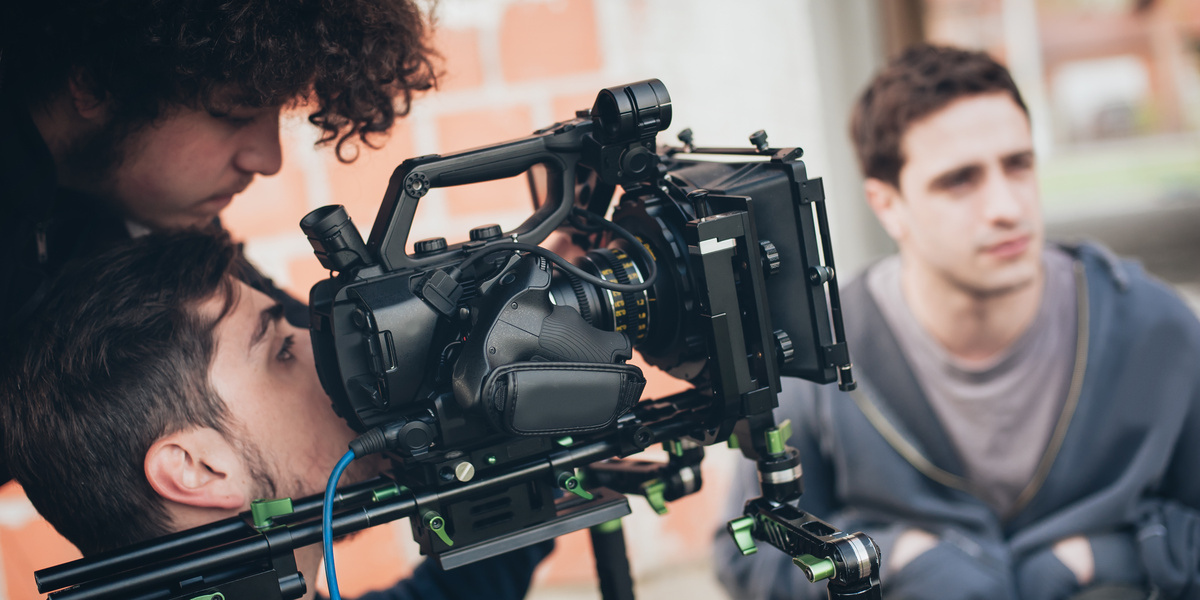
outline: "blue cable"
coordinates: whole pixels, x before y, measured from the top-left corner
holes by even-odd
[[[356,458],[354,450],[350,450],[341,458],[330,475],[324,497],[322,517],[322,531],[325,566],[330,600],[342,600],[337,584],[332,547],[332,513],[337,484],[344,470]]]

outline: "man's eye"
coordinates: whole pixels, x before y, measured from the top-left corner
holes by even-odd
[[[209,113],[212,117],[225,122],[235,127],[243,127],[253,122],[254,118],[250,116],[234,115],[229,113],[216,111],[210,111]]]
[[[284,340],[281,348],[276,357],[279,361],[284,362],[292,360],[294,356],[291,351],[294,343],[294,336],[288,335]]]
[[[1006,159],[1005,162],[1005,168],[1009,171],[1022,171],[1032,169],[1034,162],[1032,154],[1022,154]]]
[[[976,175],[972,172],[968,171],[966,172],[956,173],[946,179],[946,187],[951,189],[964,187],[973,183]]]

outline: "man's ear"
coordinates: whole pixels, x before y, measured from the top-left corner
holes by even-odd
[[[73,106],[78,114],[85,119],[91,121],[103,121],[108,118],[109,104],[106,99],[97,96],[86,82],[83,73],[79,70],[75,70],[68,78],[68,88]]]
[[[877,178],[867,178],[864,182],[864,190],[868,204],[883,227],[892,239],[898,243],[902,241],[907,235],[907,226],[904,213],[905,208],[903,199],[898,189],[891,184]]]
[[[243,484],[243,463],[232,446],[221,433],[206,427],[195,427],[163,436],[153,444],[147,452],[144,466],[147,479],[154,490],[165,499],[187,506],[231,510],[241,510],[248,502]]]

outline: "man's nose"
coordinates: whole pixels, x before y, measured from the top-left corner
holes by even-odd
[[[281,145],[279,130],[279,111],[275,110],[254,121],[244,132],[242,144],[234,158],[236,168],[246,172],[272,176],[280,170],[282,163]]]
[[[1021,187],[1004,176],[1003,172],[990,174],[984,190],[984,217],[987,222],[1005,225],[1018,224],[1024,217],[1025,206],[1023,201]]]

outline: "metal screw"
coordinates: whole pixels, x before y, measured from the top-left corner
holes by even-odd
[[[468,482],[473,478],[475,471],[473,464],[466,461],[464,461],[455,466],[455,477],[461,482]]]

